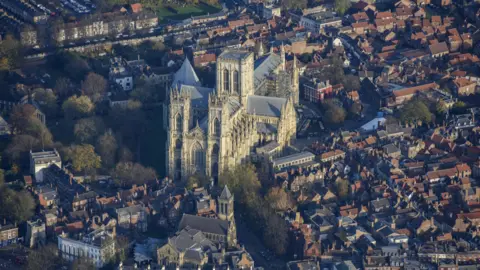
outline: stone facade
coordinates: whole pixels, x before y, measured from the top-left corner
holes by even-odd
[[[260,64],[255,63],[253,53],[242,51],[226,51],[219,56],[217,61],[216,82],[216,89],[206,89],[199,86],[199,81],[193,71],[187,72],[190,68],[182,67],[180,71],[188,78],[183,79],[176,75],[172,88],[169,94],[168,118],[167,161],[167,167],[169,176],[176,180],[186,179],[190,175],[198,173],[213,177],[217,176],[221,172],[247,161],[254,149],[272,141],[277,141],[282,149],[290,144],[296,137],[296,115],[294,106],[298,101],[298,72],[295,63],[289,73],[285,72],[285,57],[272,54],[262,59]],[[287,85],[282,88],[288,88],[292,92],[279,94],[280,97],[260,95],[256,86],[264,85],[265,73],[273,75],[279,74],[281,70],[283,75],[291,77]],[[270,66],[268,60],[275,65],[271,70]],[[187,81],[192,81],[189,85],[185,85]],[[197,97],[204,94],[203,98]]]

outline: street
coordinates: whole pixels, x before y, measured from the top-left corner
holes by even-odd
[[[267,250],[264,246],[261,240],[252,232],[247,228],[245,223],[239,218],[236,218],[237,232],[237,238],[241,239],[240,243],[245,246],[246,250],[250,253],[255,262],[255,266],[257,267],[261,266],[265,269],[284,269],[287,263],[281,259],[274,257],[271,261],[267,261],[260,253]]]

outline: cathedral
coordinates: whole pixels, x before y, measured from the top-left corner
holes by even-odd
[[[165,106],[164,120],[166,124],[167,136],[166,148],[167,150],[166,165],[168,176],[176,180],[183,180],[194,174],[202,174],[212,177],[217,177],[219,173],[247,161],[257,148],[270,143],[281,150],[290,144],[296,137],[296,116],[295,107],[299,98],[299,76],[295,58],[290,68],[286,67],[285,53],[282,45],[279,53],[270,52],[263,55],[241,50],[227,50],[218,56],[216,66],[216,85],[215,89],[203,87],[187,57],[181,67],[175,74],[171,88],[168,93],[168,106]]]

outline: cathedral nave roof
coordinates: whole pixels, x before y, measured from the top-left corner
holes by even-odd
[[[281,57],[278,55],[274,53],[270,53],[266,55],[257,59],[254,64],[254,83],[256,89],[263,81],[264,81],[267,76],[281,64]]]
[[[253,95],[248,97],[247,104],[247,113],[262,116],[277,117],[281,117],[281,109],[283,105],[287,102],[286,98],[273,97],[267,96],[261,96]]]

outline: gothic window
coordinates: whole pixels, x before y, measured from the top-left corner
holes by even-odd
[[[221,128],[220,121],[219,122],[218,118],[215,118],[213,122],[213,135],[215,136],[219,136],[221,132]]]
[[[182,146],[182,143],[180,139],[177,139],[176,141],[175,148],[178,150],[180,150]]]
[[[238,71],[234,71],[233,74],[233,91],[238,94],[240,94],[239,79],[239,73]]]
[[[176,159],[175,166],[176,169],[179,170],[181,169],[181,159]]]
[[[214,144],[213,148],[212,149],[212,156],[218,156],[219,152],[219,148],[217,144]]]
[[[179,132],[183,132],[183,120],[181,114],[177,114],[176,119],[176,130]]]
[[[192,159],[194,167],[196,172],[200,172],[203,171],[205,162],[205,153],[203,149],[199,143],[198,142],[193,146],[192,151]]]
[[[224,73],[223,77],[224,83],[224,91],[230,91],[230,75],[228,70],[226,68],[223,73]]]

